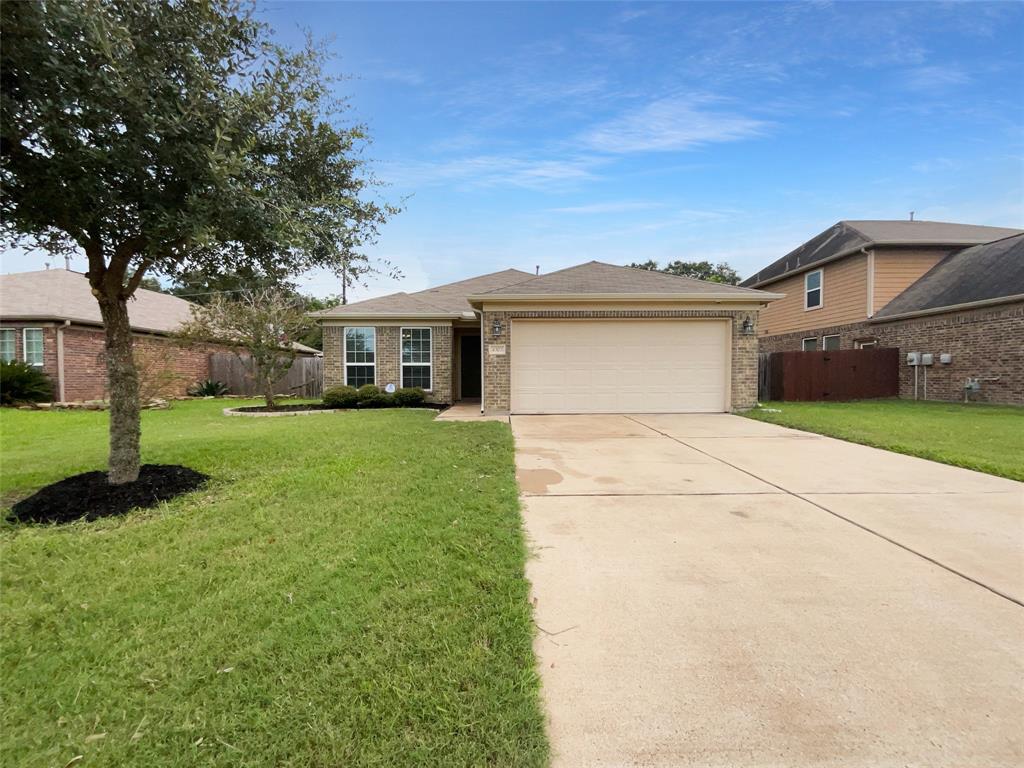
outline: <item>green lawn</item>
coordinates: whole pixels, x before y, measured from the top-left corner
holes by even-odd
[[[81,766],[529,766],[546,764],[547,748],[531,644],[533,635],[510,432],[504,423],[436,423],[426,411],[381,411],[254,419],[221,416],[222,401],[192,401],[143,415],[143,461],[187,464],[215,478],[205,489],[150,511],[138,511],[124,518],[60,527],[3,527],[0,533],[2,564],[2,748],[4,766],[62,766],[79,754]],[[0,413],[1,489],[6,507],[38,486],[104,465],[106,415],[93,412],[5,412]]]
[[[1014,479],[1024,480],[1024,408],[1010,406],[972,405],[902,400],[867,400],[841,403],[785,402],[763,404],[765,408],[778,409],[776,413],[757,408],[745,414],[751,418],[796,428]]]

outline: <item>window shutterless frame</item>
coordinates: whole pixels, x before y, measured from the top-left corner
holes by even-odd
[[[834,351],[840,349],[840,336],[837,334],[833,335],[822,336],[822,349],[826,351]],[[834,346],[830,346],[832,340],[834,340]]]
[[[807,337],[802,339],[802,351],[817,351],[818,347],[818,341],[817,337]]]
[[[23,360],[30,365],[41,367],[44,363],[44,340],[42,328],[23,328]]]
[[[8,362],[13,361],[17,359],[17,353],[16,342],[17,330],[12,328],[2,328],[0,331],[0,360]]]
[[[806,273],[804,283],[804,307],[805,311],[821,308],[823,305],[823,271],[819,269]]]
[[[349,386],[358,387],[368,384],[376,384],[375,347],[375,327],[345,327],[344,332],[343,348],[345,371],[345,383]]]
[[[418,387],[428,392],[432,391],[433,380],[432,375],[432,329],[428,327],[401,327],[399,337],[399,354],[401,374],[400,381],[402,387]]]

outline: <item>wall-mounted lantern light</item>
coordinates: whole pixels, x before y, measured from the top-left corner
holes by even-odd
[[[754,332],[754,327],[751,319],[748,315],[744,320],[741,327],[741,331],[742,335],[752,335]]]
[[[503,328],[501,319],[495,318],[492,323],[492,335],[495,337],[501,337]]]

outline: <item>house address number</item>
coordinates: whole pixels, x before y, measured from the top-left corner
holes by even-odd
[[[506,344],[488,344],[488,351],[489,355],[494,356],[504,356],[506,353]]]

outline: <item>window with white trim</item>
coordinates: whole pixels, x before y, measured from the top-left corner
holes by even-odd
[[[16,329],[0,329],[0,360],[9,362],[16,360],[17,353],[16,350]]]
[[[375,384],[375,327],[350,327],[345,329],[344,351],[345,355],[345,384],[357,388],[367,384]]]
[[[432,332],[430,328],[401,328],[401,387],[417,387],[428,391],[432,390]]]
[[[840,349],[840,335],[829,335],[827,336],[823,336],[822,341],[822,349],[826,351],[834,351]]]
[[[859,340],[855,342],[855,348],[860,349],[868,349],[877,348],[878,344],[877,340]]]
[[[805,310],[815,309],[821,307],[823,303],[823,275],[822,270],[816,270],[805,274]]]
[[[23,353],[24,361],[29,364],[35,366],[42,366],[44,361],[43,356],[43,330],[40,328],[25,328],[23,331]]]
[[[818,345],[818,341],[817,337],[808,337],[802,339],[802,351],[806,352],[809,351],[817,351]]]

